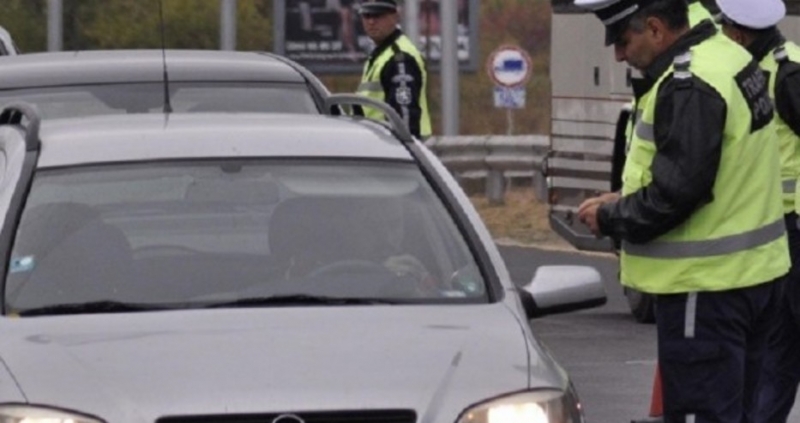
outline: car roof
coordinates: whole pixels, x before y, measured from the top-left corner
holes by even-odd
[[[71,52],[49,52],[0,57],[0,79],[3,89],[104,83],[155,82],[163,80],[163,67],[162,50],[95,50]],[[164,50],[170,81],[236,81],[305,83],[304,77],[288,63],[265,53],[253,52],[208,50]]]
[[[39,168],[115,162],[178,159],[277,157],[319,158],[324,157],[403,160],[412,161],[410,153],[387,128],[377,123],[356,118],[315,115],[198,113],[165,115],[149,114],[98,116],[70,119],[55,119],[41,122],[41,152],[38,163]]]

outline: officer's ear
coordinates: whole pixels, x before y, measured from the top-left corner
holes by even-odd
[[[755,41],[756,37],[750,32],[734,25],[730,24],[723,24],[722,29],[723,33],[731,39],[740,45],[747,47],[751,45]]]
[[[668,42],[673,34],[668,25],[660,18],[654,16],[650,16],[645,19],[644,26],[644,33],[654,45],[662,46]]]

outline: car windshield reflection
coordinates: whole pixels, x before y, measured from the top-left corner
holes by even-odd
[[[0,90],[0,109],[12,103],[25,102],[36,105],[45,119],[78,117],[96,115],[143,113],[162,113],[164,109],[164,85],[160,82],[146,83],[106,84]],[[241,112],[318,114],[319,110],[307,87],[302,84],[199,82],[170,82],[170,102],[173,112],[180,113],[211,112]]]
[[[28,311],[67,313],[136,311],[210,306],[229,307],[289,305],[368,305],[396,303],[465,303],[488,302],[484,281],[466,243],[442,203],[414,164],[389,162],[311,161],[216,161],[109,165],[40,171],[35,176],[15,240],[5,286],[5,300],[8,311],[23,315]]]

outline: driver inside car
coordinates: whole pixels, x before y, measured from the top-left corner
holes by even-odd
[[[300,279],[341,276],[365,277],[365,273],[384,271],[400,280],[414,281],[415,286],[413,295],[422,297],[437,296],[439,292],[438,283],[420,259],[416,257],[405,247],[406,225],[402,201],[384,198],[376,199],[339,199],[317,203],[313,206],[324,218],[314,219],[313,241],[305,243],[291,258],[286,274],[286,279]],[[294,211],[293,217],[309,212],[308,206]],[[299,234],[294,233],[295,242]]]
[[[387,269],[395,275],[401,278],[412,278],[416,283],[417,294],[421,296],[430,296],[439,293],[439,283],[431,274],[421,260],[411,253],[405,245],[406,225],[402,201],[388,199],[366,207],[359,207],[355,217],[355,224],[361,226],[361,229],[353,232],[358,232],[360,254],[382,264]]]

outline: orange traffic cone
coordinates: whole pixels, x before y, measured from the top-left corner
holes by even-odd
[[[663,416],[663,404],[662,391],[660,371],[660,368],[657,364],[655,373],[652,393],[651,398],[650,413],[650,417],[659,417]]]
[[[630,423],[654,423],[663,422],[663,402],[661,381],[660,368],[657,364],[655,371],[650,408],[649,417],[641,420],[634,420]]]

